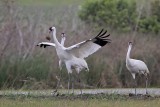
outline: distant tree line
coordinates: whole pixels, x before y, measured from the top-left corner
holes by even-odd
[[[79,16],[81,20],[88,24],[91,24],[95,26],[102,26],[119,31],[125,32],[132,31],[136,30],[143,33],[149,33],[147,32],[158,34],[160,31],[160,11],[159,13],[160,7],[160,0],[147,0],[149,1],[143,0],[145,2],[139,2],[135,0],[88,0],[87,2],[82,5],[79,12]]]

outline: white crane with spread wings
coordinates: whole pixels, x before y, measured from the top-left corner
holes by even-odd
[[[107,38],[108,36],[109,38],[110,34],[106,35],[107,31],[103,32],[103,28],[97,36],[91,39],[84,41],[81,42],[69,47],[65,47],[61,44],[58,41],[56,37],[56,28],[54,27],[50,27],[49,29],[52,34],[55,45],[56,51],[58,56],[61,61],[65,63],[68,73],[69,77],[68,84],[68,89],[69,91],[70,81],[70,73],[71,75],[74,69],[78,74],[83,70],[89,71],[89,69],[87,63],[84,59],[85,58],[97,51],[102,47],[106,45],[106,44],[111,42],[111,40]],[[72,87],[73,89],[74,91],[74,87]],[[82,95],[82,91],[81,89],[81,93]],[[80,81],[80,76],[79,79]]]

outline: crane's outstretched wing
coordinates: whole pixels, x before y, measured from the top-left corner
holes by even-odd
[[[85,58],[92,54],[98,50],[102,47],[106,45],[106,44],[111,42],[111,40],[106,38],[110,36],[110,34],[106,35],[107,31],[104,31],[103,33],[103,28],[95,38],[80,42],[80,43],[74,45],[67,48],[66,47],[66,51],[67,51],[75,56],[79,58]]]
[[[55,44],[50,42],[40,42],[42,43],[38,43],[37,46],[43,47],[46,48],[48,46],[54,46],[55,48]]]

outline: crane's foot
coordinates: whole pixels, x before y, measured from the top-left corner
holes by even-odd
[[[129,93],[129,95],[130,97],[135,96],[137,95],[134,93]]]
[[[52,96],[59,96],[59,92],[56,90],[58,89],[55,90],[52,92],[51,93]]]
[[[129,93],[130,98],[131,97],[135,96],[135,97],[140,95],[141,94],[133,93]]]
[[[145,96],[150,96],[148,92],[146,92]]]
[[[148,94],[143,95],[148,98],[149,97],[153,97],[151,95],[147,93]]]
[[[53,91],[53,93],[57,93],[57,89]]]

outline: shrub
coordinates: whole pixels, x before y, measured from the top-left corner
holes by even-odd
[[[108,27],[113,28],[119,30],[129,30],[133,29],[131,25],[135,23],[136,11],[136,5],[133,4],[131,5],[123,0],[102,0],[98,1],[98,0],[96,1],[90,1],[86,3],[82,6],[82,8],[79,13],[79,15],[80,19],[90,24],[91,23],[95,23],[97,25],[102,26],[100,25],[107,27],[105,26],[110,26]]]
[[[159,9],[160,11],[160,1],[159,0],[155,0],[155,2],[152,2],[152,9],[151,7],[152,15],[153,15],[157,16],[158,20],[157,18],[158,22],[160,22],[160,14]]]
[[[101,26],[106,27],[119,31],[125,32],[134,30],[138,20],[139,20],[138,29],[141,32],[150,32],[159,33],[160,19],[160,15],[159,11],[160,7],[160,4],[158,0],[154,1],[151,2],[151,10],[152,12],[150,16],[146,16],[144,11],[143,13],[142,11],[142,15],[137,12],[137,7],[136,1],[133,0],[129,2],[126,0],[96,0],[92,1],[87,1],[82,7],[79,12],[79,15],[80,19],[88,24],[91,24],[97,26]],[[140,17],[137,16],[140,15]],[[139,18],[141,19],[138,19]]]
[[[160,26],[160,22],[159,22],[157,17],[155,16],[151,16],[153,17],[144,18],[140,20],[139,25],[139,29],[140,31],[145,33],[152,32],[156,33],[157,35],[159,32]]]

